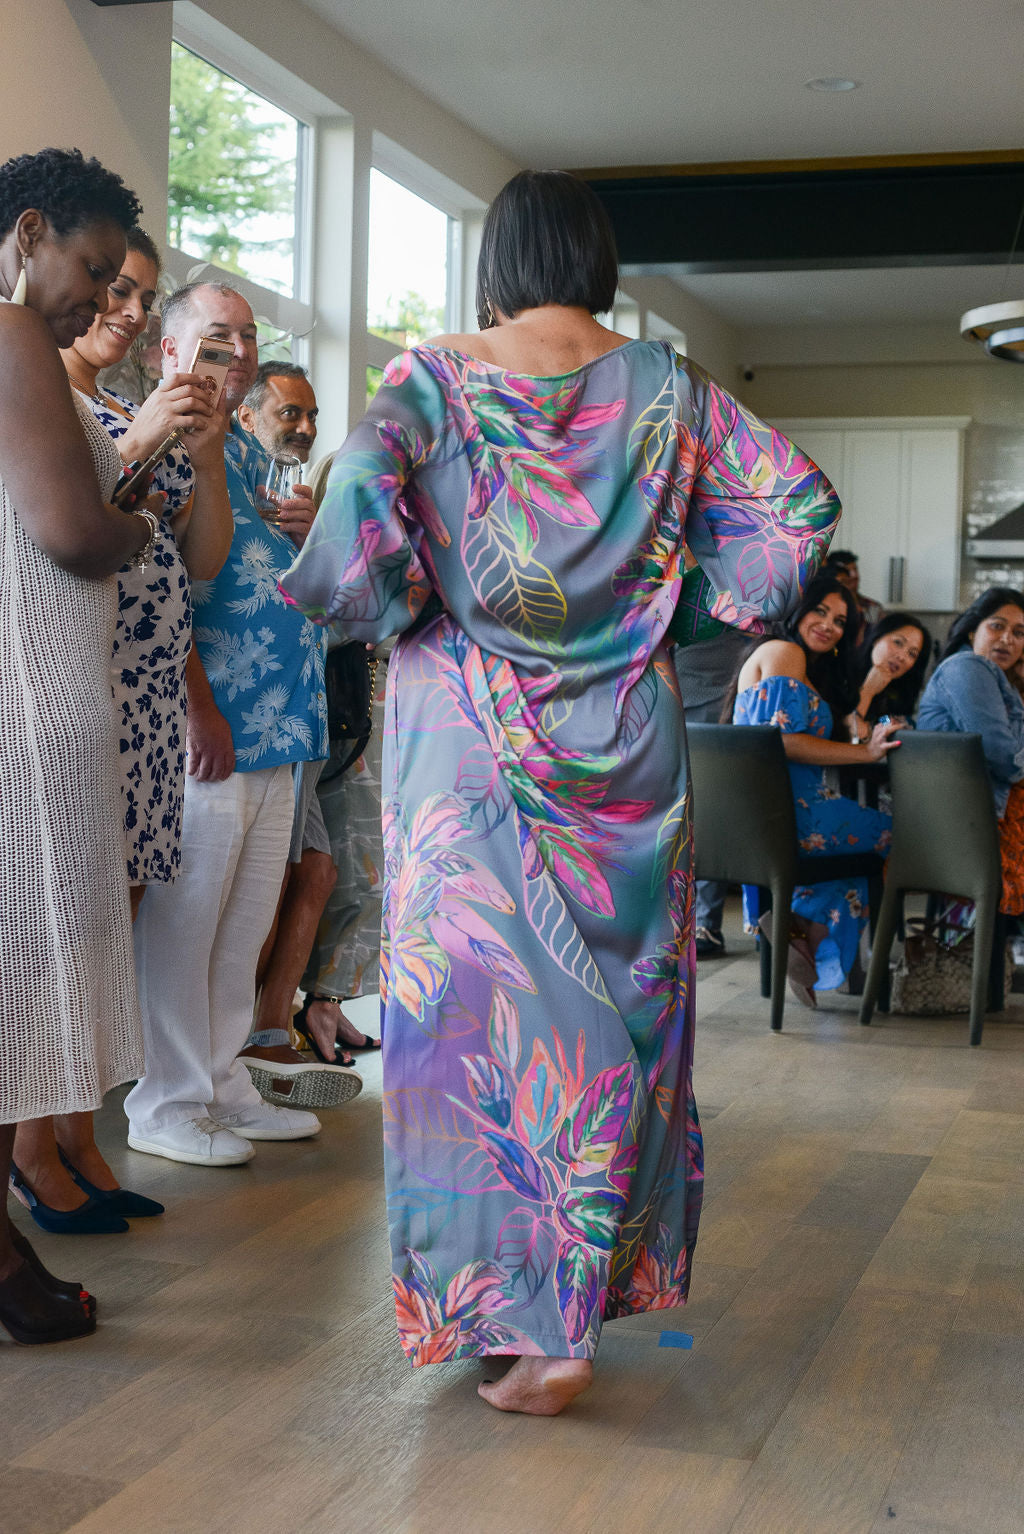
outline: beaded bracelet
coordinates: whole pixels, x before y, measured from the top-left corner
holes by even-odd
[[[139,509],[131,514],[141,518],[147,523],[150,530],[148,539],[144,544],[127,562],[129,567],[144,570],[152,559],[160,529],[159,521],[151,512],[145,509]]]

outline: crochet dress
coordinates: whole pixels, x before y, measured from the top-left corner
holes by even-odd
[[[117,606],[117,580],[84,580],[61,569],[27,536],[0,479],[0,776],[0,843],[4,848],[0,871],[0,1123],[98,1107],[107,1089],[142,1073],[142,1050],[135,987],[110,680],[110,657]],[[77,405],[103,495],[110,495],[121,468],[113,442],[82,405]]]

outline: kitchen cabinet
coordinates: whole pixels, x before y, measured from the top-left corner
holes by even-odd
[[[959,604],[964,439],[969,417],[927,417],[919,418],[785,418],[773,422],[820,466],[837,488],[844,510],[832,544],[858,553],[862,592],[889,607],[899,606],[923,612],[956,610]]]

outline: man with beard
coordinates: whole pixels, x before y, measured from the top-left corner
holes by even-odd
[[[288,863],[275,924],[260,955],[257,971],[258,1004],[253,1030],[241,1055],[259,1089],[274,1102],[300,1107],[329,1105],[323,1094],[324,1080],[306,1072],[290,1073],[290,1062],[296,1053],[288,1047],[292,1001],[307,964],[328,899],[336,886],[337,870],[316,786],[325,762],[307,761],[295,767],[295,815]],[[268,454],[292,454],[307,464],[317,435],[318,401],[305,369],[295,363],[270,361],[262,363],[238,413],[239,423],[256,436]],[[327,1049],[317,1049],[321,1062],[349,1067],[354,1063],[343,1042],[338,1048],[332,1040]],[[360,1078],[353,1075],[348,1087],[354,1096]],[[329,1083],[340,1091],[341,1081]],[[356,1041],[363,1036],[350,1029]]]
[[[248,431],[255,435],[268,454],[292,454],[303,464],[307,464],[316,438],[318,409],[315,394],[304,368],[295,363],[270,361],[260,364],[254,381],[238,411],[239,422]]]
[[[147,1071],[125,1101],[131,1148],[178,1161],[214,1167],[249,1161],[255,1140],[301,1139],[320,1131],[316,1115],[264,1102],[238,1055],[251,1030],[258,954],[272,923],[288,855],[293,813],[294,765],[328,755],[323,663],[324,634],[284,601],[276,584],[304,541],[314,517],[313,499],[301,485],[276,508],[272,524],[259,511],[269,465],[261,444],[234,420],[225,440],[225,465],[235,531],[227,560],[215,580],[193,582],[194,645],[188,661],[187,771],[180,875],[176,883],[150,887],[136,926],[136,955]],[[238,292],[222,284],[197,283],[167,298],[162,315],[165,371],[175,373],[186,367],[200,336],[228,342],[234,353],[223,391],[228,412],[238,408],[255,379],[258,364],[256,327],[250,306]],[[325,1072],[325,1066],[296,1065],[294,1070]]]

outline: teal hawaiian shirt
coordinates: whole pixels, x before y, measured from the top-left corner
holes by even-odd
[[[257,439],[233,422],[225,444],[227,481],[235,528],[231,549],[222,571],[211,581],[193,581],[194,639],[218,708],[231,725],[237,771],[256,770],[299,761],[320,759],[329,756],[324,670],[327,633],[283,600],[277,584],[296,556],[293,540],[263,521],[256,508],[256,485],[265,484],[269,459]]]

